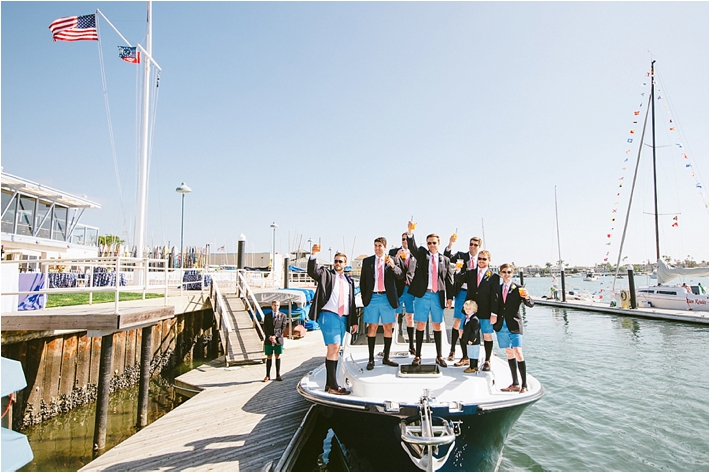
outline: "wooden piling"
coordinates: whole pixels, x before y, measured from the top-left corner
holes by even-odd
[[[144,428],[148,423],[148,410],[149,392],[150,372],[151,352],[150,348],[152,343],[152,326],[142,328],[141,352],[140,375],[138,405],[138,415],[137,424],[138,428]]]
[[[110,382],[112,374],[113,340],[113,334],[106,335],[101,338],[100,363],[97,400],[93,448],[95,453],[101,453],[105,448],[106,440],[109,394],[110,392]]]

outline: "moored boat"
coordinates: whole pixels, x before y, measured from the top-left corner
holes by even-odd
[[[350,344],[350,335],[346,335],[346,342],[340,353],[337,372],[338,382],[352,392],[345,396],[325,392],[325,365],[320,366],[303,377],[298,386],[299,393],[312,402],[332,408],[332,429],[345,444],[356,446],[359,455],[373,455],[373,466],[384,471],[411,470],[413,465],[428,471],[494,471],[499,463],[506,436],[525,408],[543,396],[544,388],[538,380],[527,374],[528,391],[524,393],[502,391],[512,380],[508,363],[494,355],[491,360],[491,371],[467,374],[462,366],[442,368],[435,364],[436,353],[434,343],[424,343],[422,350],[422,365],[413,367],[406,345],[393,343],[391,357],[399,367],[383,366],[379,357],[374,370],[367,372],[368,350],[367,345]]]

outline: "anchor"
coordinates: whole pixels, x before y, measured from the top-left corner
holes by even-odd
[[[440,417],[432,416],[430,404],[432,400],[429,395],[429,390],[425,388],[419,402],[419,414],[403,419],[400,423],[402,446],[414,464],[421,470],[430,472],[437,471],[446,463],[453,447],[456,436],[460,434],[460,421],[451,422]]]

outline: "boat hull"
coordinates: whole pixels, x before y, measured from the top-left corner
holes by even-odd
[[[658,286],[639,288],[637,291],[637,300],[642,307],[645,302],[652,304],[650,306],[661,309],[678,310],[703,311],[708,312],[709,308],[707,294],[693,294],[678,286],[662,286]]]
[[[400,429],[400,418],[396,416],[359,412],[347,409],[329,408],[326,416],[331,415],[330,425],[336,435],[354,456],[367,463],[367,468],[372,471],[412,471],[416,469],[401,444]],[[496,471],[500,460],[505,440],[511,428],[529,404],[523,404],[492,411],[480,411],[467,415],[451,415],[434,410],[433,415],[449,420],[460,421],[461,432],[457,437],[447,461],[438,471]]]

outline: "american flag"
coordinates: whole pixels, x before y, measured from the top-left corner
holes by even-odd
[[[221,252],[225,251],[225,246],[222,246],[217,249],[218,252],[223,251]]]
[[[84,40],[98,40],[98,34],[96,26],[96,21],[95,14],[60,18],[54,21],[49,27],[53,35],[53,41],[66,41],[70,42]]]

